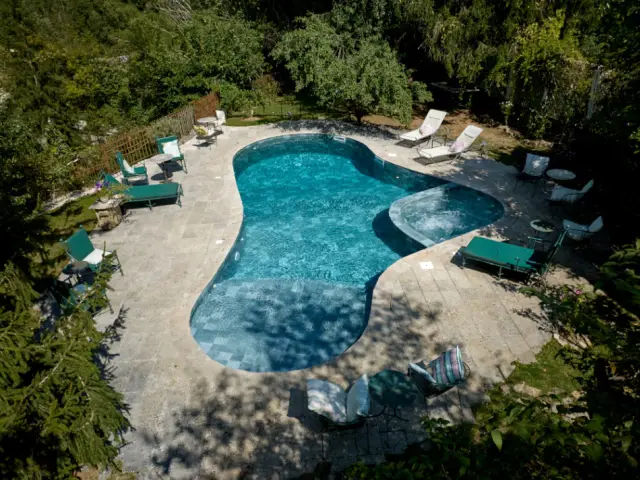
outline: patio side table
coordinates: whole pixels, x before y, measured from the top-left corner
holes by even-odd
[[[379,413],[372,415],[372,417],[384,416],[386,423],[386,440],[387,448],[391,448],[389,445],[389,433],[403,433],[406,441],[406,431],[402,429],[391,430],[389,424],[391,417],[406,422],[410,420],[399,416],[397,408],[412,405],[417,397],[418,392],[412,380],[406,376],[403,372],[388,369],[378,373],[371,378],[369,384],[369,388],[372,399],[383,407]]]
[[[164,178],[164,183],[172,183],[171,177],[168,170],[168,163],[173,160],[173,155],[169,154],[158,154],[151,157],[146,160],[156,163],[162,171]]]
[[[576,178],[576,174],[568,170],[564,169],[551,169],[546,171],[546,175],[552,180],[557,182],[568,181],[572,180]]]

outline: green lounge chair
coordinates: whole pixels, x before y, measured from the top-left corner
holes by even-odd
[[[152,201],[157,200],[175,198],[178,205],[181,207],[181,202],[180,198],[183,194],[182,186],[178,183],[167,183],[163,184],[135,185],[126,189],[123,193],[125,197],[124,203],[129,203],[146,202],[151,209],[152,207]],[[110,184],[116,185],[120,184],[116,178],[109,174],[103,174],[102,179]]]
[[[142,179],[148,183],[148,175],[147,171],[146,166],[142,165],[133,167],[131,167],[124,157],[122,153],[118,151],[116,154],[116,159],[123,176],[125,183],[129,184],[129,178],[133,178]]]
[[[113,258],[114,262],[114,269],[117,270],[123,275],[123,271],[116,251],[105,251],[94,247],[86,231],[80,225],[80,229],[68,238],[62,241],[68,255],[72,261],[82,261],[87,263],[91,269],[95,271],[98,269],[104,258],[109,257]]]
[[[84,310],[89,312],[94,315],[109,307],[110,312],[114,313],[112,306],[104,290],[100,292],[99,300],[93,305],[89,305],[86,300],[90,289],[95,288],[85,283],[80,283],[72,287],[64,282],[60,282],[56,280],[50,291],[58,305],[60,309],[60,313],[64,314],[69,312],[78,306]]]
[[[560,247],[565,235],[564,231],[546,252],[530,248],[497,241],[482,237],[474,237],[468,245],[461,249],[463,267],[466,266],[466,260],[470,259],[479,262],[496,266],[499,270],[499,277],[501,277],[503,269],[523,273],[530,277],[534,274],[544,275],[548,270],[551,261]],[[533,247],[542,240],[535,238],[530,238],[534,243]]]
[[[180,164],[185,173],[188,173],[187,170],[186,160],[180,149],[179,144],[178,138],[175,136],[168,136],[170,137],[156,138],[156,142],[159,152],[162,153],[169,154],[173,156],[172,160]]]

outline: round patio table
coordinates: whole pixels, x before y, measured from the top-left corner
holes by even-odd
[[[370,379],[369,388],[372,398],[378,403],[383,406],[383,410],[377,415],[381,415],[390,409],[394,411],[388,415],[393,416],[405,421],[408,421],[397,414],[397,408],[413,404],[418,393],[416,388],[412,381],[402,372],[390,369],[379,372]]]
[[[551,179],[555,181],[568,181],[572,180],[576,178],[576,174],[568,170],[564,169],[551,169],[546,171],[546,175]]]
[[[406,437],[406,432],[403,428],[395,429],[390,429],[390,419],[393,417],[405,422],[410,420],[400,416],[396,411],[399,407],[412,405],[418,393],[418,392],[412,380],[402,372],[388,369],[380,372],[373,376],[369,382],[369,390],[374,401],[382,405],[384,409],[371,417],[377,417],[383,415],[386,423],[386,443],[388,448],[391,448],[389,438],[389,433],[402,433]]]
[[[148,160],[157,164],[160,168],[163,174],[165,183],[170,183],[171,180],[167,166],[168,162],[169,162],[173,159],[173,155],[169,154],[162,153],[152,156]]]

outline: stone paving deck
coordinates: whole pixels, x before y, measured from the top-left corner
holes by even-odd
[[[398,451],[423,438],[418,419],[426,414],[456,421],[473,421],[470,406],[484,399],[487,386],[504,379],[513,369],[512,361],[530,362],[549,335],[526,311],[539,312],[535,301],[517,292],[518,283],[497,279],[491,271],[461,267],[456,252],[474,235],[523,240],[530,234],[529,220],[550,217],[541,193],[531,198],[531,186],[521,186],[513,193],[516,170],[489,159],[467,158],[456,162],[424,166],[415,161],[415,150],[398,145],[393,135],[377,129],[361,129],[333,122],[287,122],[272,126],[228,128],[213,147],[199,147],[190,142],[183,147],[190,173],[174,172],[174,179],[184,186],[183,204],[131,209],[122,225],[111,231],[94,233],[93,242],[117,249],[126,275],[114,274],[110,297],[115,310],[121,308],[125,326],[120,341],[114,344],[115,387],[125,394],[134,428],[121,455],[125,468],[139,471],[143,478],[287,478],[312,470],[319,461],[328,460],[336,471],[358,460],[379,461],[387,451]],[[251,142],[273,136],[301,132],[334,131],[365,143],[383,160],[482,190],[500,200],[505,207],[505,216],[494,224],[415,253],[396,262],[381,275],[375,287],[369,324],[361,338],[345,353],[326,364],[306,370],[283,373],[252,373],[225,368],[208,357],[190,335],[189,316],[195,301],[220,266],[239,233],[243,214],[232,166],[233,154]],[[431,358],[459,343],[473,374],[466,384],[426,403],[422,398],[401,413],[412,420],[387,424],[382,416],[370,422],[368,450],[365,430],[328,434],[319,432],[315,419],[306,412],[304,392],[307,378],[323,378],[345,387],[365,372],[372,374],[387,368],[405,371],[408,362]],[[574,281],[575,273],[561,266],[574,263],[566,253],[558,258],[560,266],[549,277],[550,281]],[[96,317],[102,326],[110,324],[115,318],[106,314]],[[431,261],[433,269],[421,269],[420,262]],[[387,428],[403,432],[387,434]],[[151,179],[160,179],[159,170]]]

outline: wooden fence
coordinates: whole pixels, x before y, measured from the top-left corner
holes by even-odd
[[[86,155],[79,158],[74,167],[74,175],[76,182],[84,184],[97,181],[101,171],[118,172],[119,170],[115,157],[117,151],[122,152],[128,163],[132,165],[159,153],[154,138],[173,135],[179,137],[181,144],[193,136],[192,131],[196,119],[208,116],[214,116],[218,105],[218,98],[215,93],[211,93],[172,113],[155,121],[147,126],[135,128],[115,135],[106,139],[103,143],[99,144],[97,152],[93,151]]]

